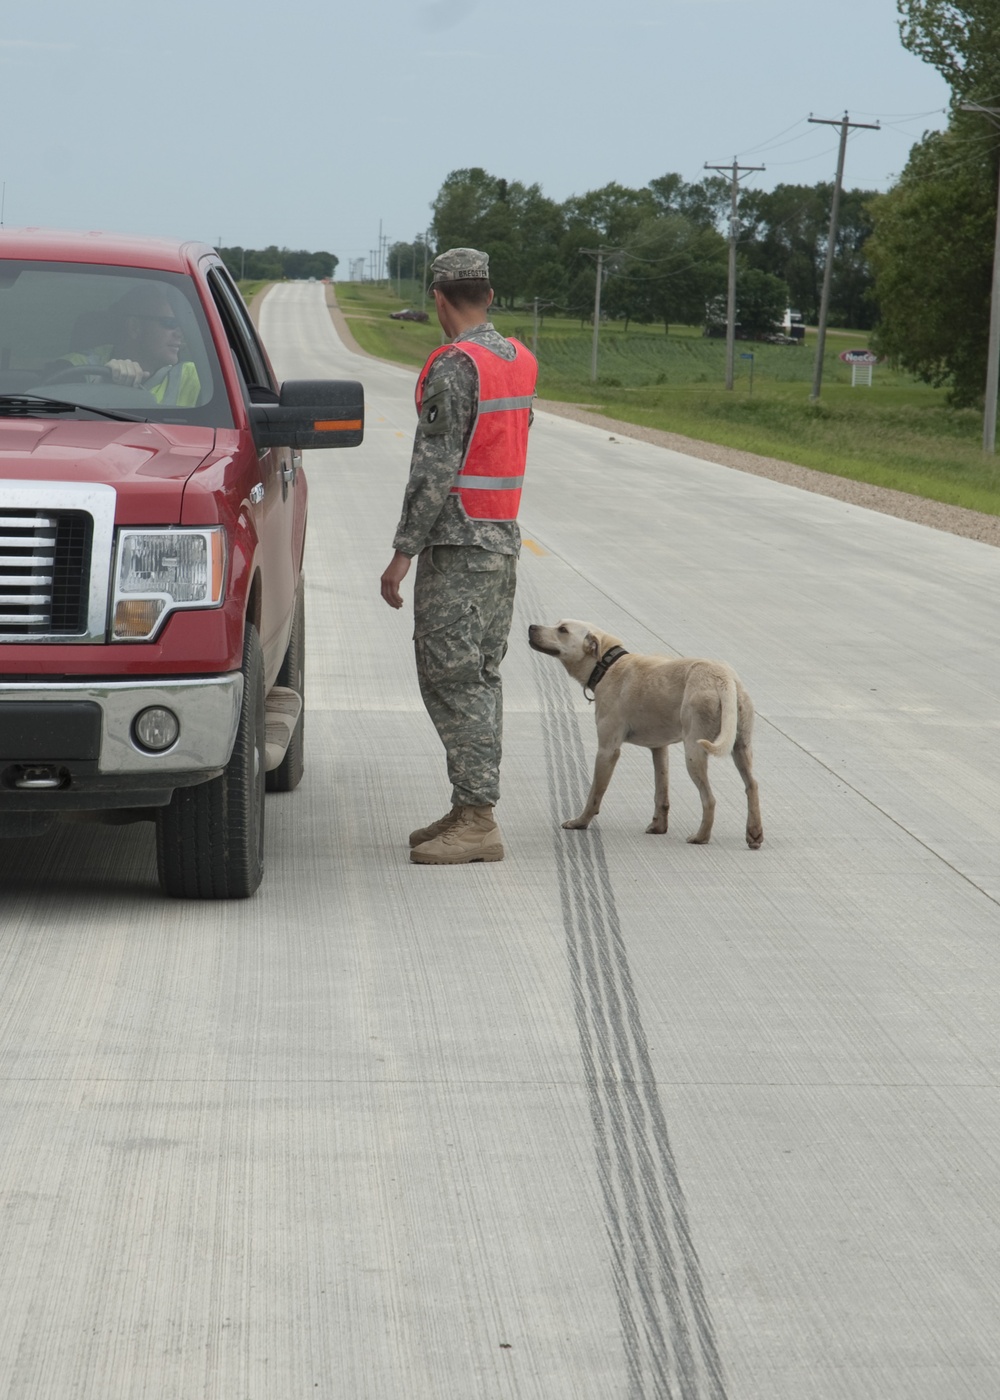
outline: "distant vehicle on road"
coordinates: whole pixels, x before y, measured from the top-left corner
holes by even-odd
[[[427,312],[419,310],[408,309],[405,309],[389,313],[390,318],[404,321],[423,322],[427,322],[429,318]]]
[[[210,246],[92,234],[0,229],[0,837],[40,834],[59,817],[155,822],[159,881],[166,894],[194,899],[251,896],[263,877],[264,791],[294,789],[303,772],[304,587],[301,575],[308,501],[301,448],[357,446],[363,435],[363,389],[354,381],[277,381],[241,296],[220,257]]]

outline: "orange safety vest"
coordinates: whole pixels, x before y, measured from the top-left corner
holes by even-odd
[[[510,340],[516,351],[514,360],[508,360],[476,341],[465,341],[438,348],[430,355],[418,379],[415,395],[418,414],[421,408],[427,375],[435,359],[447,349],[455,348],[469,355],[476,367],[479,387],[477,414],[467,448],[451,491],[458,496],[467,515],[475,520],[512,521],[517,518],[526,460],[529,420],[537,376],[537,362],[529,349],[515,339]]]

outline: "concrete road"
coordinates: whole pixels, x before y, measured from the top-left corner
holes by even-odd
[[[517,615],[506,675],[505,863],[448,870],[409,865],[406,834],[448,807],[442,752],[415,690],[408,619],[378,599],[408,464],[414,375],[343,351],[314,284],[277,287],[264,304],[262,325],[281,376],[343,374],[365,380],[370,415],[363,449],[310,456],[308,774],[298,793],[268,798],[267,883],[253,902],[222,907],[166,903],[156,894],[151,830],[72,829],[1,850],[0,1395],[18,1400],[297,1400],[968,1400],[1000,1396],[1000,762],[996,620],[1000,551],[539,413],[532,434]],[[674,760],[670,834],[648,837],[653,781],[648,753],[625,751],[600,818],[586,834],[558,827],[581,806],[595,747],[592,712],[555,662],[527,649],[526,626],[566,615],[595,621],[633,650],[718,656],[737,666],[759,709],[755,751],[767,836],[760,852],[745,848],[743,791],[731,763],[712,760],[719,809],[712,845],[690,847],[698,803],[681,761]]]

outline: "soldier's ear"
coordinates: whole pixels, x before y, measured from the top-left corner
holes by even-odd
[[[600,644],[596,635],[592,632],[588,632],[584,640],[584,650],[588,653],[598,657],[600,650]]]

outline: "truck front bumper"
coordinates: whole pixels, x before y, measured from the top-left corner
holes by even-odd
[[[193,785],[217,776],[230,760],[239,721],[243,689],[243,673],[235,672],[221,676],[178,680],[85,682],[7,682],[0,678],[0,812],[164,805],[176,787]],[[136,718],[149,708],[168,710],[177,720],[178,734],[168,748],[153,753],[142,745],[136,733]]]

